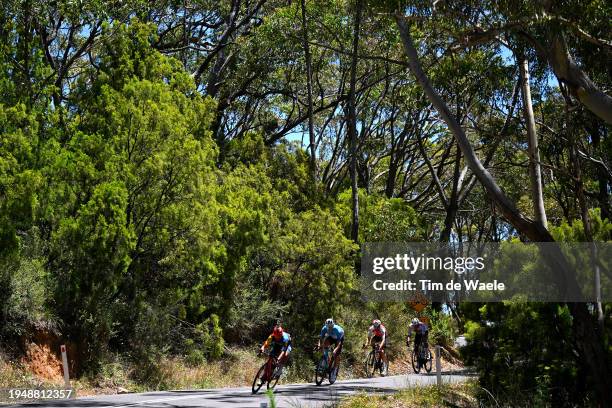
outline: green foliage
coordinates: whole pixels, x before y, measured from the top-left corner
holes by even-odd
[[[504,401],[511,401],[516,404],[539,404],[549,406],[581,405],[585,403],[586,378],[580,364],[576,364],[572,346],[573,324],[567,307],[549,303],[504,302],[484,304],[466,303],[461,305],[461,310],[468,321],[465,326],[468,345],[462,351],[466,363],[474,366],[480,371],[480,385]],[[548,393],[551,388],[558,389],[555,393]]]
[[[43,255],[45,242],[41,240],[39,232],[35,227],[19,238],[20,245],[17,256],[6,259],[0,270],[0,280],[4,289],[0,297],[0,316],[2,323],[0,330],[0,337],[10,343],[13,338],[28,337],[34,330],[42,330],[52,332],[56,332],[58,328],[57,320],[53,313],[48,301],[51,296],[49,288],[49,274],[45,268]]]
[[[566,242],[587,242],[584,227],[582,220],[574,220],[571,224],[565,220],[560,225],[551,228],[551,233],[557,241]],[[612,241],[612,222],[608,219],[602,219],[600,209],[594,209],[589,212],[589,219],[594,242],[608,242]]]
[[[431,344],[436,344],[446,348],[454,348],[454,340],[458,332],[456,320],[448,313],[436,310],[432,308],[427,308],[425,314],[430,319],[430,330],[429,337]]]
[[[548,49],[552,38],[567,40],[568,51],[599,88],[605,89],[610,74],[603,53],[610,7],[600,0],[578,7],[572,1],[547,12],[539,2],[439,2],[384,0],[363,2],[355,91],[359,138],[354,156],[348,153],[346,114],[355,2],[346,0],[306,1],[304,24],[299,1],[233,2],[89,2],[8,0],[0,8],[0,289],[0,341],[16,344],[40,330],[53,332],[77,346],[84,368],[94,376],[116,352],[137,363],[136,378],[154,388],[172,387],[171,366],[160,363],[169,356],[185,355],[189,365],[217,364],[228,344],[259,342],[278,318],[293,336],[296,348],[293,378],[309,364],[310,350],[324,319],[332,315],[347,329],[347,362],[360,362],[362,337],[372,318],[380,317],[390,330],[390,353],[400,352],[411,313],[401,304],[365,303],[358,297],[358,246],[348,238],[352,221],[349,162],[356,159],[359,193],[360,242],[426,241],[453,214],[451,240],[470,242],[525,240],[498,212],[457,151],[456,142],[406,68],[393,12],[406,12],[429,78],[506,194],[526,217],[532,215],[524,130],[513,91],[516,81],[514,53],[524,52],[530,63],[543,171],[545,205],[552,235],[561,242],[587,241],[580,215],[586,204],[595,241],[611,241],[609,159],[612,145],[607,126],[579,103],[568,79],[561,92],[551,81],[550,61],[533,48]],[[526,391],[532,398],[525,403],[556,405],[588,403],[591,379],[575,356],[571,332],[575,325],[565,305],[510,303],[460,306],[469,345],[465,358],[481,372],[483,385],[508,401]],[[505,242],[498,263],[520,269],[514,278],[521,281],[545,270],[532,250]],[[450,346],[456,331],[454,320],[443,312],[425,311],[431,322],[431,341]],[[316,175],[311,170],[309,151],[298,140],[310,131],[309,102],[316,141]],[[462,47],[472,31],[485,39],[491,26],[505,43],[483,41]],[[312,61],[310,101],[307,87],[306,36]],[[457,213],[451,214],[453,187],[459,188]],[[578,185],[584,186],[585,200],[577,200]],[[595,335],[608,344],[610,330]],[[582,169],[580,181],[575,178],[576,163]]]
[[[414,209],[407,204],[405,200],[397,198],[387,198],[373,194],[367,195],[364,190],[360,190],[359,197],[360,236],[363,242],[406,242],[422,240],[424,234],[422,223]],[[338,204],[333,208],[341,219],[348,233],[351,221],[351,190],[346,190],[338,195]]]

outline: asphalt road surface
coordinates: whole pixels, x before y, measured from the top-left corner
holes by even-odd
[[[23,407],[61,407],[106,408],[129,407],[163,408],[178,407],[186,408],[221,407],[259,408],[261,403],[269,401],[264,393],[265,385],[258,394],[253,395],[249,387],[156,392],[87,397],[68,400],[48,400],[21,405]],[[278,407],[315,408],[329,407],[344,397],[364,392],[371,394],[392,393],[402,388],[426,385],[437,383],[434,372],[430,374],[408,375],[337,381],[334,385],[328,385],[326,381],[320,387],[313,384],[285,384],[281,382],[276,386],[275,397]],[[448,373],[443,373],[443,383],[464,381],[470,377],[466,375],[452,375]]]

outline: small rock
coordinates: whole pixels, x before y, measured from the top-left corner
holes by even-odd
[[[117,394],[122,394],[129,393],[129,390],[125,388],[121,387],[118,387],[116,391],[117,391]]]

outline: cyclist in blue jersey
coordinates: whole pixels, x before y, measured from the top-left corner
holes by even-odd
[[[335,346],[333,350],[334,364],[333,368],[337,368],[340,361],[340,353],[341,353],[344,340],[344,331],[342,327],[334,323],[333,319],[331,318],[326,320],[325,324],[321,330],[318,344],[317,349],[320,349],[322,344],[326,349],[326,347]]]

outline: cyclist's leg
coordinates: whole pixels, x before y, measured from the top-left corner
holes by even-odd
[[[279,365],[284,366],[288,359],[292,349],[291,345],[288,345],[286,351],[281,353],[281,355],[279,361]]]
[[[378,336],[374,336],[372,340],[372,344],[376,346],[378,346],[380,355],[384,362],[384,346],[382,343],[382,337]]]
[[[338,350],[335,357],[334,366],[332,367],[337,368],[339,365],[340,361],[340,357],[343,345],[344,339],[340,339],[335,341],[335,347],[339,348],[338,349]]]
[[[385,335],[385,340],[381,345],[381,357],[383,361],[387,366],[388,363],[388,358],[386,352],[386,348],[388,341],[388,339]]]
[[[422,339],[422,335],[421,333],[417,333],[415,334],[414,345],[414,349],[418,356],[419,349]]]
[[[278,345],[274,344],[271,349],[270,352],[270,356],[274,358],[273,362],[277,368],[278,367],[280,366],[278,359],[282,352],[282,347],[281,347]]]
[[[329,348],[331,347],[331,338],[328,336],[326,336],[323,341],[322,344],[324,355],[325,356],[328,363],[329,363],[330,356],[330,352]]]

